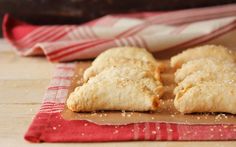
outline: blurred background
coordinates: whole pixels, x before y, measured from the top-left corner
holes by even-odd
[[[33,24],[79,24],[108,14],[123,13],[131,12],[150,11],[162,11],[177,10],[182,9],[203,7],[221,5],[225,4],[236,3],[236,0],[0,0],[0,23],[2,23],[3,15],[6,13],[10,13],[15,17]],[[0,28],[0,38],[2,35],[2,31]]]

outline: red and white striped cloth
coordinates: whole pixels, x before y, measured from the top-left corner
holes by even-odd
[[[61,64],[57,65],[55,73],[53,76],[44,98],[43,103],[38,113],[35,117],[33,121],[25,135],[25,139],[31,142],[96,142],[119,141],[144,140],[213,140],[236,140],[236,124],[197,124],[191,125],[171,123],[151,122],[141,123],[137,123],[125,125],[97,125],[93,123],[82,120],[66,120],[61,117],[61,112],[64,108],[65,99],[68,93],[68,89],[70,84],[76,68],[75,63],[70,63],[68,64]]]
[[[61,61],[69,61],[73,60],[93,58],[106,49],[119,46],[132,46],[143,47],[154,53],[163,50],[172,49],[185,48],[204,43],[217,44],[224,45],[232,49],[236,49],[236,42],[234,38],[236,38],[236,4],[227,5],[214,7],[165,12],[140,13],[116,15],[108,15],[82,25],[63,25],[41,26],[32,25],[15,19],[8,15],[5,15],[3,26],[3,32],[6,39],[15,46],[18,53],[25,56],[36,55],[45,55],[49,60],[54,62]]]

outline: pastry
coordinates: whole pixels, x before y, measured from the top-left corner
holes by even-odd
[[[182,113],[207,112],[225,112],[229,113],[236,114],[236,70],[235,53],[231,52],[227,49],[223,47],[209,46],[205,46],[201,47],[195,48],[197,50],[190,50],[176,56],[172,58],[172,67],[180,67],[175,74],[175,82],[177,83],[177,87],[174,90],[175,97],[174,101],[174,105],[176,109]]]
[[[102,53],[93,61],[92,65],[102,64],[102,63],[107,61],[107,59],[112,58],[122,58],[135,59],[143,61],[153,63],[151,64],[156,64],[156,60],[155,59],[152,55],[152,54],[147,51],[147,50],[143,48],[129,47],[118,47],[116,48],[112,48],[107,50]]]
[[[85,71],[84,76],[84,81],[87,81],[89,78],[94,76],[106,68],[110,67],[111,66],[118,66],[126,64],[134,64],[140,67],[145,69],[145,70],[149,69],[153,73],[157,79],[159,79],[159,75],[158,67],[157,61],[155,59],[149,52],[144,49],[140,48],[128,47],[120,47],[118,48],[113,48],[105,51],[98,56],[93,62],[91,66]]]
[[[236,114],[236,83],[223,83],[220,81],[214,81],[216,82],[212,82],[198,83],[185,88],[176,94],[174,101],[175,108],[182,113],[204,112],[225,112],[229,113]]]
[[[151,54],[144,49],[139,48],[127,47],[117,48],[110,49],[104,52],[97,57],[92,64],[84,73],[83,77],[84,81],[83,85],[76,88],[70,95],[67,101],[67,105],[70,110],[77,112],[87,112],[99,110],[116,110],[139,111],[145,111],[156,110],[158,107],[159,99],[163,93],[163,87],[160,81],[160,73],[157,62]]]
[[[158,108],[158,104],[159,98],[162,93],[163,88],[161,83],[155,80],[155,79],[150,72],[141,68],[133,66],[125,66],[114,67],[112,66],[103,70],[95,76],[91,78],[85,83],[81,86],[76,88],[74,92],[72,92],[67,101],[67,105],[70,110],[78,112],[83,112],[101,110],[117,110],[140,111],[144,111],[155,110]]]
[[[204,58],[200,59],[192,60],[184,64],[183,65],[181,68],[176,71],[175,76],[175,82],[178,83],[185,79],[185,78],[193,73],[200,72],[198,71],[210,72],[216,74],[220,74],[224,72],[228,72],[234,70],[232,71],[236,71],[236,65],[234,62],[226,61],[228,60],[223,61],[218,59],[219,58]]]
[[[176,68],[180,68],[182,65],[183,64],[191,60],[202,58],[212,57],[217,58],[224,61],[226,60],[231,61],[235,61],[236,59],[236,53],[235,53],[228,49],[222,46],[210,45],[203,45],[205,46],[201,46],[189,49],[171,58],[171,67]]]
[[[84,81],[86,81],[90,78],[94,76],[95,76],[106,68],[108,68],[112,66],[114,66],[116,67],[125,65],[130,66],[136,66],[145,70],[147,70],[157,79],[155,80],[160,80],[160,72],[158,66],[156,64],[152,64],[151,62],[134,59],[124,58],[109,58],[105,61],[99,64],[94,64],[87,69],[85,71],[83,77]]]
[[[196,84],[197,83],[211,82],[216,81],[223,83],[236,83],[236,72],[234,71],[223,72],[221,71],[216,71],[220,74],[216,74],[216,72],[214,71],[209,71],[201,70],[196,72],[195,72],[187,76],[184,80],[180,82],[174,90],[174,94],[176,94],[180,92],[182,90],[192,86]],[[235,68],[236,70],[236,66],[235,64]]]

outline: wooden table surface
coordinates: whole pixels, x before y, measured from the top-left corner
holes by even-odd
[[[181,147],[190,146],[213,146],[217,147],[220,146],[236,146],[236,141],[229,141],[219,142],[214,141],[208,142],[173,142],[155,141],[149,142],[145,141],[139,142],[122,142],[100,143],[47,143],[33,144],[28,142],[24,140],[23,136],[31,122],[33,117],[38,110],[41,104],[43,95],[46,88],[49,83],[51,75],[53,71],[55,65],[48,62],[45,58],[41,57],[20,57],[13,52],[13,48],[2,39],[0,39],[0,119],[0,147],[5,147],[10,146],[14,147],[19,146],[25,147],[26,146],[55,146],[59,147],[64,146],[92,146],[96,145],[97,147],[102,146],[118,146],[122,145],[127,146],[159,146],[163,147],[170,146],[176,147],[181,146]]]

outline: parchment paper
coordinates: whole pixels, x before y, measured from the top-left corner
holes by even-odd
[[[169,60],[161,60],[160,63],[164,65],[161,76],[162,81],[165,87],[165,92],[161,100],[160,107],[158,111],[154,112],[135,112],[113,111],[105,111],[86,113],[75,113],[68,109],[66,105],[63,112],[61,113],[63,118],[67,120],[86,120],[97,124],[104,125],[121,125],[133,123],[148,122],[166,122],[173,123],[190,124],[188,125],[195,124],[236,124],[236,116],[231,114],[221,113],[206,113],[198,114],[200,113],[193,114],[189,114],[185,115],[180,113],[174,108],[173,101],[174,97],[173,90],[175,86],[174,79],[174,70],[169,67]],[[68,98],[69,94],[73,91],[75,87],[83,83],[82,78],[83,73],[86,68],[90,66],[91,62],[81,62],[77,64],[76,71],[72,79],[72,83],[69,90]]]

